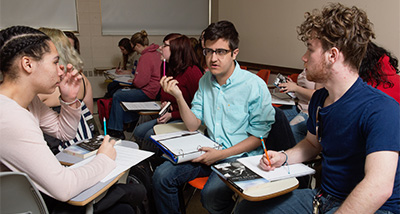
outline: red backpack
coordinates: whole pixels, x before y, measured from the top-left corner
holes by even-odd
[[[102,98],[97,100],[98,113],[99,117],[99,121],[104,121],[103,120],[104,116],[108,122],[111,109],[112,102],[112,98]],[[99,123],[103,126],[103,122]],[[103,128],[105,127],[101,127]]]

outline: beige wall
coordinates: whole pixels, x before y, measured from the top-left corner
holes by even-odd
[[[319,9],[332,0],[249,0],[245,1],[241,0],[219,0],[218,11],[218,20],[229,20],[234,23],[239,33],[241,42],[239,46],[240,50],[238,57],[239,60],[257,63],[297,68],[302,68],[303,64],[301,58],[305,50],[305,46],[297,39],[296,26],[300,25],[304,18],[304,12],[309,11],[315,8]],[[346,0],[341,2],[348,6],[354,5],[365,10],[369,18],[374,25],[376,36],[376,43],[381,45],[400,58],[400,0],[385,0],[381,1],[371,0]]]

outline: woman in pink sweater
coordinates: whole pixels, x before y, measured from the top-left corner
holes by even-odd
[[[160,88],[159,82],[160,78],[161,60],[160,61],[161,54],[157,51],[159,46],[155,44],[149,44],[146,31],[142,30],[142,31],[134,34],[131,38],[131,43],[133,48],[140,56],[132,84],[135,88],[127,89],[119,89],[114,93],[108,125],[108,133],[113,136],[124,139],[123,128],[123,123],[130,123],[138,119],[138,114],[124,111],[120,105],[120,102],[124,101],[129,102],[141,102],[155,100]]]
[[[109,141],[109,136],[106,137],[95,158],[89,163],[81,167],[72,169],[62,166],[50,150],[43,138],[43,132],[63,140],[73,139],[75,136],[80,117],[80,108],[81,104],[77,97],[82,76],[69,64],[64,74],[63,67],[58,64],[59,57],[55,46],[47,35],[33,28],[21,26],[15,26],[0,31],[0,69],[3,75],[3,81],[0,85],[0,151],[1,171],[17,171],[26,173],[32,179],[39,190],[46,195],[59,201],[66,201],[99,181],[115,168],[116,151],[113,147],[115,140]],[[40,101],[36,94],[41,93],[47,94],[55,92],[56,86],[60,88],[61,111],[60,115],[50,109]]]

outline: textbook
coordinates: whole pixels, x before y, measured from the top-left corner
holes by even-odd
[[[71,155],[84,159],[91,156],[95,154],[102,143],[104,138],[103,134],[98,136],[90,139],[86,139],[69,146],[65,149],[62,151],[64,152]],[[122,141],[119,139],[115,139],[117,140],[116,144],[118,144]]]
[[[121,106],[127,111],[160,111],[161,109],[160,105],[156,102],[152,101],[147,101],[149,102],[121,102]]]
[[[192,160],[202,155],[204,152],[198,150],[202,147],[210,147],[219,150],[223,149],[221,145],[213,141],[199,132],[197,131],[192,132],[186,131],[178,131],[178,132],[156,135],[151,135],[150,137],[154,143],[158,146],[163,153],[163,157],[167,159],[176,164]]]
[[[129,76],[120,76],[115,78],[112,80],[120,83],[132,85],[132,83],[133,77]]]
[[[238,161],[231,162],[227,162],[213,165],[211,169],[215,172],[221,177],[230,183],[234,187],[241,192],[248,191],[254,188],[260,187],[259,185],[270,182],[270,181],[262,177],[254,172]]]
[[[266,171],[262,170],[259,166],[260,158],[261,160],[262,155],[256,155],[258,156],[253,156],[236,159],[248,168],[267,180],[272,181],[281,180],[293,177],[298,177],[306,175],[314,174],[315,170],[302,163],[287,165],[289,166],[283,166],[273,169],[275,170],[270,171]]]

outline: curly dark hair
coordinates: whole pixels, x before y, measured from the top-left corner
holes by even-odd
[[[12,66],[15,59],[23,55],[31,57],[39,61],[45,53],[50,52],[50,47],[48,42],[51,41],[49,37],[41,31],[25,26],[13,26],[0,31],[0,70],[4,76],[9,78],[14,79],[18,78],[17,72],[13,72]]]
[[[361,61],[366,51],[367,45],[371,37],[375,39],[375,36],[372,28],[372,24],[364,11],[354,6],[350,8],[346,7],[339,3],[331,3],[320,12],[319,10],[313,10],[311,14],[310,12],[305,13],[305,20],[301,25],[297,27],[298,37],[301,41],[306,42],[310,39],[316,38],[321,40],[323,49],[326,51],[333,47],[338,48],[343,54],[345,58],[345,63],[357,69],[359,68]]]
[[[367,50],[360,67],[359,72],[360,77],[366,82],[373,82],[373,87],[377,87],[382,83],[384,88],[391,88],[395,85],[390,81],[389,81],[387,77],[382,70],[382,65],[381,58],[385,56],[385,55],[389,57],[389,62],[398,75],[400,72],[398,69],[398,59],[385,49],[376,45],[375,43],[369,41],[368,45]]]
[[[166,74],[175,77],[184,72],[185,72],[188,67],[193,66],[197,66],[201,70],[203,70],[199,64],[197,57],[192,47],[190,39],[187,36],[175,33],[167,35],[163,40],[163,42],[169,40],[170,50],[171,54],[167,65]]]
[[[223,39],[228,41],[229,43],[229,47],[232,51],[238,48],[239,42],[239,35],[235,27],[232,22],[226,21],[221,21],[211,24],[205,29],[204,34],[204,42],[208,40],[215,41],[213,40]]]

